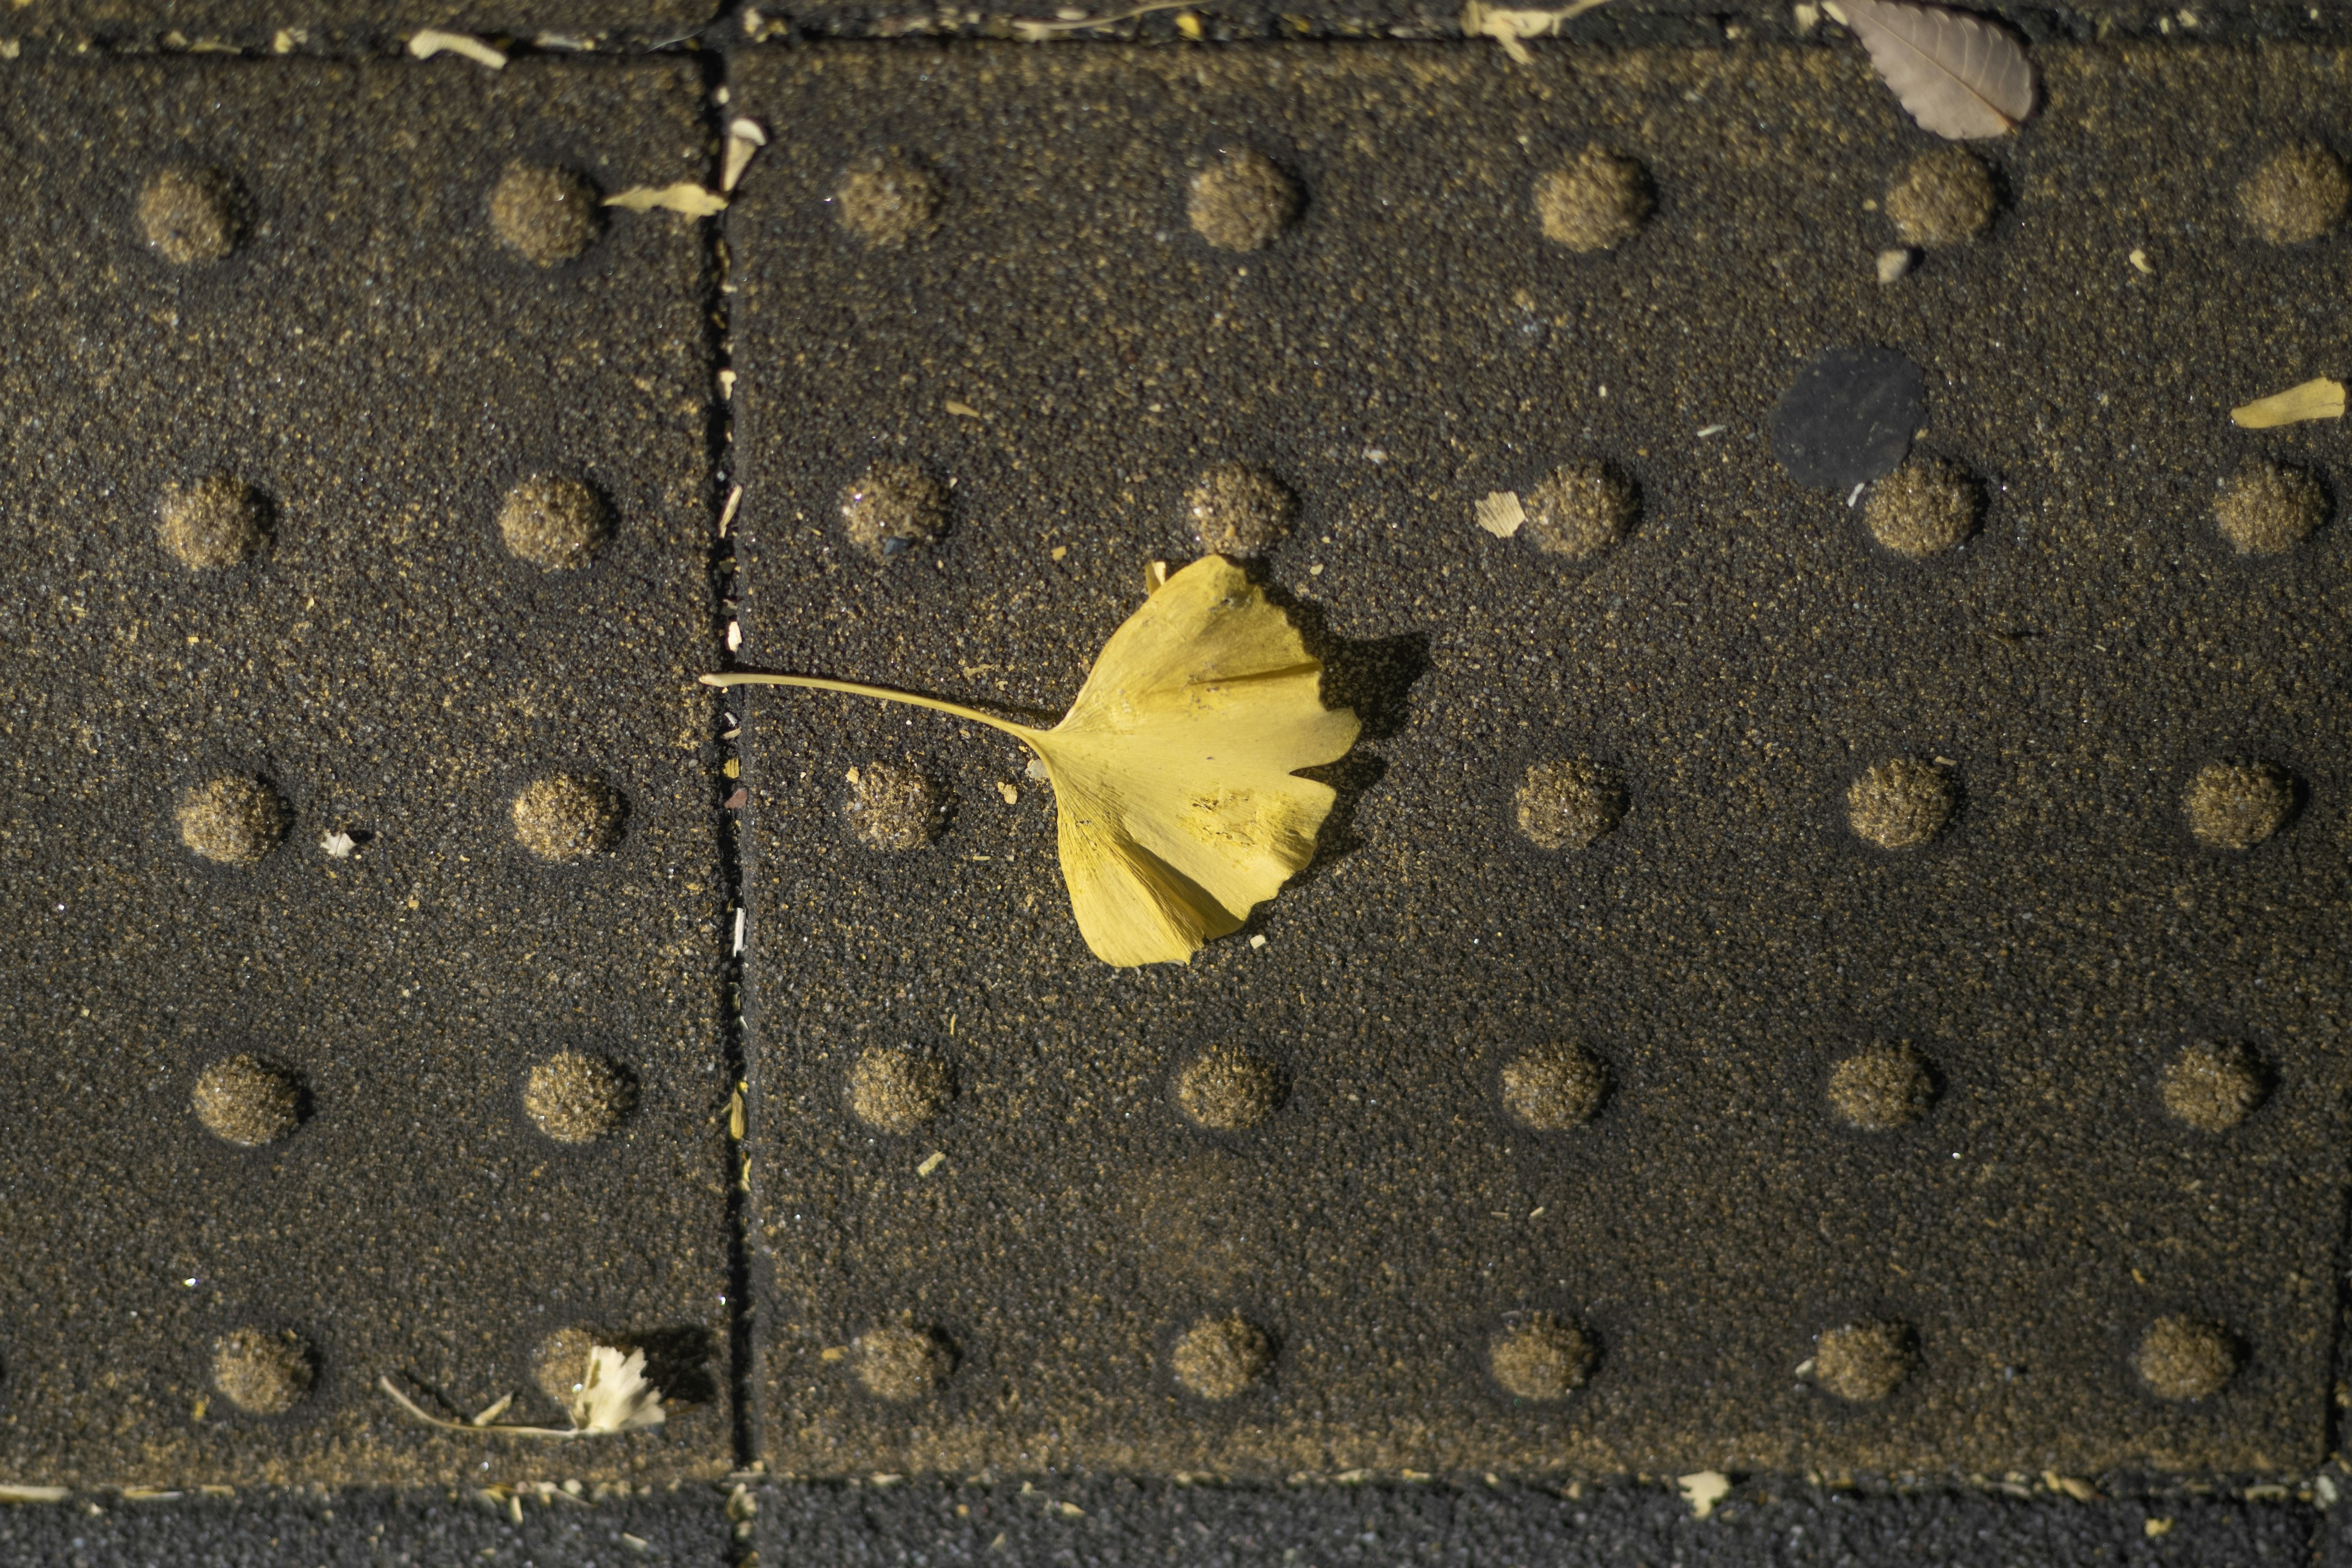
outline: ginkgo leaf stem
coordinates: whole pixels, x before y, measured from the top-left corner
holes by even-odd
[[[748,685],[784,686],[830,691],[920,707],[977,722],[1016,736],[1035,748],[1035,739],[1044,732],[961,704],[890,689],[824,678],[765,673],[736,672],[698,677],[703,684],[722,688]]]
[[[1310,860],[1317,834],[1339,798],[1336,787],[1299,773],[1345,756],[1361,731],[1354,712],[1323,704],[1320,665],[1285,613],[1233,562],[1210,554],[1154,582],[1146,601],[1110,636],[1067,709],[1048,727],[1035,727],[942,699],[829,678],[748,671],[701,676],[711,686],[772,685],[835,692],[939,711],[1018,738],[1053,789],[1057,848],[1073,913],[1090,952],[1114,967],[1186,962],[1206,942],[1232,932]]]

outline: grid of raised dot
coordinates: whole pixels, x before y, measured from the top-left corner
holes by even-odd
[[[1992,794],[2000,780],[1971,766],[1964,797],[1960,765],[1927,751],[1889,752],[1854,761],[1861,770],[1822,795],[1848,835],[1874,850],[1916,851],[1945,838],[1994,831],[2001,818]],[[1864,518],[1869,538],[1895,554],[1924,557],[1956,552],[1984,526],[1989,485],[1958,463],[1931,458],[1914,459],[1870,489],[1871,509]],[[1888,216],[1910,244],[1946,246],[1984,237],[2000,212],[2002,189],[1979,156],[1964,149],[1947,149],[1907,168],[1887,203]],[[1892,1044],[1836,1064],[1848,1068],[1842,1082],[1833,1071],[1829,1102],[1832,1114],[1858,1128],[1884,1131],[1919,1121],[1932,1106],[1942,1080],[1935,1064],[1906,1046]],[[1908,1323],[1861,1319],[1821,1332],[1813,1375],[1825,1390],[1862,1404],[1889,1397],[1923,1364],[1917,1331]],[[1873,861],[1897,879],[1908,870],[1902,860]],[[1606,530],[1606,543],[1623,542],[1631,528]],[[1519,528],[1527,531],[1529,511],[1520,497]],[[1640,228],[1637,223],[1612,241],[1618,244]],[[2293,805],[2296,782],[2289,780],[2285,798]],[[1539,547],[1540,527],[1526,542]]]

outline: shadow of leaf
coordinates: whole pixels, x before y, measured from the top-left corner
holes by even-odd
[[[1356,747],[1338,762],[1299,771],[1300,775],[1330,785],[1339,796],[1318,837],[1314,858],[1292,880],[1295,885],[1313,880],[1321,870],[1362,845],[1352,826],[1360,800],[1389,772],[1389,762],[1363,747],[1399,733],[1411,718],[1411,689],[1431,667],[1429,633],[1415,631],[1382,638],[1348,639],[1332,633],[1324,606],[1262,578],[1262,568],[1252,570],[1266,597],[1290,617],[1307,650],[1324,665],[1320,694],[1327,707],[1353,709],[1361,727]]]

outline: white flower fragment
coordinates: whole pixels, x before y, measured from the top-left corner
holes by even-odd
[[[625,1358],[614,1347],[594,1345],[590,1352],[585,1378],[570,1411],[577,1436],[604,1436],[661,1426],[667,1417],[658,1392],[644,1376],[645,1355],[641,1350],[629,1352]]]

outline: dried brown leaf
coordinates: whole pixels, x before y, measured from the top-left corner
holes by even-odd
[[[1988,139],[2003,135],[2031,114],[2035,100],[2034,71],[2022,46],[2004,29],[1978,16],[1935,6],[1896,3],[1893,0],[1843,0],[1827,9],[1853,31],[1869,53],[1874,68],[1923,130],[1949,140]]]

